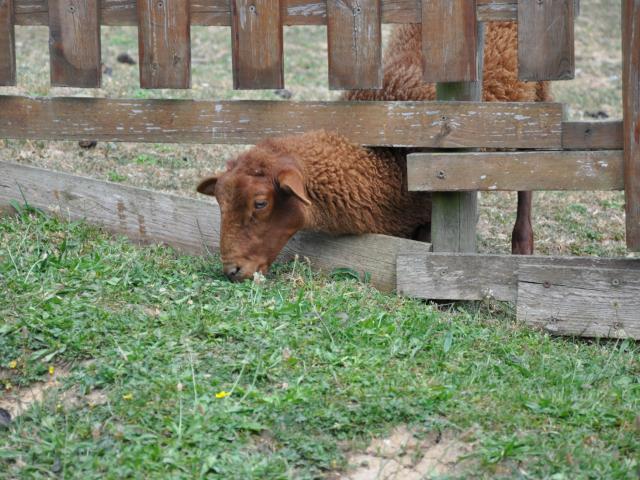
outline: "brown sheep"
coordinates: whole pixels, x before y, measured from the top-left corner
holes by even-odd
[[[217,197],[221,212],[221,254],[225,275],[234,282],[252,277],[255,272],[265,273],[289,239],[300,229],[340,234],[381,233],[406,237],[415,236],[430,225],[430,194],[407,191],[405,150],[399,149],[367,149],[353,144],[340,135],[323,132],[310,132],[303,135],[266,140],[228,163],[225,173],[203,180],[198,187],[198,192]],[[420,26],[402,26],[396,29],[385,62],[384,88],[380,91],[359,91],[346,93],[345,97],[354,100],[413,100],[434,99],[434,86],[421,84]],[[486,34],[484,95],[486,100],[508,100],[533,101],[547,96],[544,84],[528,84],[516,81],[516,30],[510,23],[488,25]]]
[[[394,31],[388,48],[385,54],[383,88],[379,90],[360,90],[348,92],[343,96],[347,100],[423,101],[435,99],[435,85],[422,83],[421,24],[399,25]],[[492,22],[486,24],[483,75],[483,101],[516,101],[527,102],[551,100],[549,82],[537,82],[531,83],[519,81],[517,77],[517,24],[508,22]],[[532,192],[518,192],[518,201],[517,216],[512,235],[512,254],[533,254],[533,231],[531,223]]]
[[[266,140],[228,163],[225,173],[204,180],[198,187],[198,192],[216,197],[222,213],[220,250],[225,274],[232,280],[244,280],[258,271],[264,274],[292,235],[301,229],[339,234],[381,233],[403,237],[421,236],[430,222],[430,193],[407,192],[405,155],[393,156],[391,150],[373,151],[353,144],[341,135],[319,131],[299,135]]]

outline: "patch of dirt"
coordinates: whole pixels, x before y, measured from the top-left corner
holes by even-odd
[[[0,400],[0,408],[8,412],[13,420],[23,414],[32,406],[38,403],[42,403],[48,395],[57,395],[59,400],[60,404],[66,408],[75,408],[86,405],[94,406],[103,404],[107,402],[107,396],[102,390],[94,390],[86,395],[81,395],[75,387],[63,392],[58,392],[62,380],[70,374],[70,370],[65,367],[56,367],[53,375],[47,375],[47,379],[39,382],[34,383],[25,388],[15,388],[10,391],[5,393]]]
[[[449,432],[440,434],[434,433],[424,438],[419,438],[405,426],[400,426],[395,429],[388,438],[374,439],[364,453],[353,454],[348,459],[351,470],[337,475],[333,478],[343,480],[412,480],[436,478],[445,475],[452,475],[462,473],[466,461],[462,458],[472,452],[473,444],[462,441],[459,437]]]

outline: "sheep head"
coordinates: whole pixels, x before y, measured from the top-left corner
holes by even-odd
[[[217,198],[221,213],[220,251],[224,273],[231,281],[240,281],[251,278],[256,272],[265,273],[291,237],[306,224],[307,210],[311,203],[305,191],[304,172],[293,158],[255,147],[228,162],[226,172],[204,179],[197,187],[197,192]]]

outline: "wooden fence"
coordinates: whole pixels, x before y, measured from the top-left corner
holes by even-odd
[[[561,80],[574,77],[574,22],[579,6],[577,0],[71,0],[0,0],[0,85],[14,85],[16,80],[14,25],[49,25],[51,85],[98,88],[101,82],[100,25],[133,25],[138,27],[140,82],[142,88],[191,88],[190,25],[230,26],[234,89],[283,88],[283,28],[287,25],[326,25],[330,89],[380,88],[382,80],[381,23],[423,23],[424,81],[438,83],[438,102],[309,102],[142,100],[86,98],[34,98],[0,95],[0,138],[145,142],[254,143],[266,137],[321,128],[336,130],[362,145],[438,148],[443,152],[413,154],[408,161],[409,189],[433,191],[433,254],[428,244],[381,236],[338,238],[312,234],[298,234],[283,253],[306,256],[323,269],[347,266],[368,272],[375,286],[424,298],[477,299],[489,297],[517,302],[518,318],[557,333],[640,338],[640,268],[637,260],[475,256],[476,190],[626,190],[627,248],[640,251],[640,0],[623,0],[624,120],[604,123],[564,122],[563,105],[551,103],[480,103],[484,22],[497,20],[518,21],[519,76],[524,80]],[[194,253],[217,248],[218,211],[210,204],[23,166],[0,162],[0,201],[25,199],[33,205],[94,222],[143,242],[161,241]],[[518,152],[477,152],[478,148],[514,149]]]

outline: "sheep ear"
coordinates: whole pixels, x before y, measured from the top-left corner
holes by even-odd
[[[286,168],[279,173],[277,177],[277,183],[280,189],[295,196],[307,206],[312,205],[306,193],[303,176],[299,169],[295,168]]]
[[[215,188],[218,178],[217,176],[213,176],[203,180],[197,187],[197,192],[202,194],[211,196],[215,196]]]

